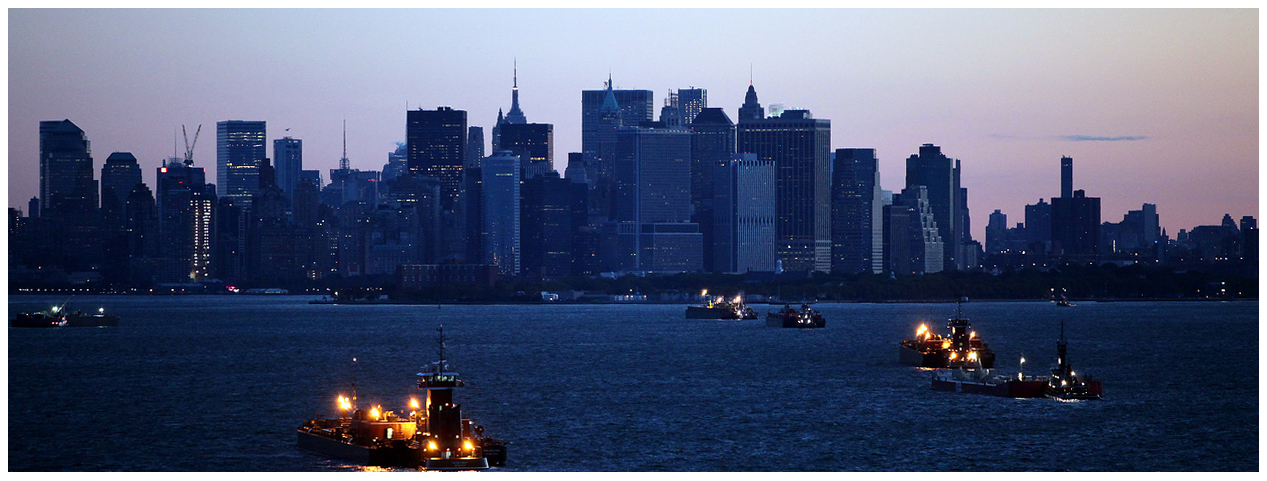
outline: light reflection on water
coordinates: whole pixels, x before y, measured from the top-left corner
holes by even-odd
[[[955,304],[817,304],[829,322],[824,330],[768,329],[762,321],[683,320],[684,306],[365,306],[307,305],[306,298],[257,296],[177,297],[75,297],[76,302],[100,303],[123,318],[116,329],[9,329],[9,468],[19,471],[365,471],[295,448],[295,428],[307,419],[334,416],[331,400],[355,379],[360,402],[394,406],[415,392],[415,374],[435,357],[435,327],[444,323],[451,365],[468,384],[455,395],[466,415],[509,444],[507,471],[1060,471],[1237,471],[1258,470],[1258,356],[1257,303],[1080,303],[1076,308],[1058,308],[1048,303],[968,303],[963,306],[975,332],[998,353],[998,368],[1010,370],[1024,353],[1027,373],[1043,373],[1054,360],[1054,343],[1064,319],[1073,367],[1106,382],[1103,402],[1060,403],[1044,399],[1019,400],[931,391],[930,371],[897,364],[897,341],[910,337],[921,321],[940,333]],[[48,307],[49,297],[11,296],[9,314]],[[46,428],[48,418],[65,425],[93,426],[89,437]],[[780,307],[757,305],[758,314]]]

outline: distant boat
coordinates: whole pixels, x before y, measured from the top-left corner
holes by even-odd
[[[756,319],[757,315],[754,310],[746,306],[742,301],[742,296],[737,296],[732,300],[727,300],[723,295],[714,298],[707,295],[707,289],[702,294],[706,299],[706,303],[702,305],[690,306],[686,308],[685,315],[686,319],[726,319],[739,320]]]
[[[104,314],[104,308],[100,308],[96,314],[88,314],[78,311],[67,313],[65,309],[65,302],[60,306],[54,306],[48,310],[31,313],[19,313],[11,323],[11,327],[97,327],[118,326],[119,318],[113,315]]]
[[[821,313],[811,308],[806,304],[802,304],[801,311],[786,305],[781,310],[769,312],[766,319],[767,326],[771,327],[792,328],[825,328],[825,320]]]

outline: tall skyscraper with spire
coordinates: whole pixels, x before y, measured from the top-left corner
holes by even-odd
[[[738,121],[742,123],[747,120],[759,120],[764,118],[764,109],[758,101],[754,86],[750,80],[750,85],[745,95],[745,99],[744,104],[738,109]]]
[[[507,124],[523,124],[527,123],[526,118],[519,105],[519,93],[517,85],[517,60],[514,67],[512,90],[512,105],[510,110],[505,116],[499,108],[498,117],[492,129],[492,151],[500,150],[502,127]]]

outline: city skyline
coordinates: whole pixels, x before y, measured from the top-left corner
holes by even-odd
[[[927,142],[939,146],[947,157],[961,161],[974,223],[972,237],[984,243],[985,215],[998,208],[1016,223],[1027,205],[1060,196],[1060,157],[1074,158],[1074,187],[1102,200],[1102,221],[1113,222],[1145,203],[1156,204],[1162,225],[1171,232],[1216,223],[1223,214],[1258,216],[1258,15],[1256,10],[50,10],[11,9],[10,18],[9,206],[23,209],[38,192],[38,122],[68,119],[84,130],[91,144],[95,178],[111,152],[131,152],[138,160],[145,184],[155,186],[154,171],[163,159],[183,153],[182,124],[190,131],[226,120],[265,120],[266,144],[289,135],[304,142],[304,169],[337,169],[342,149],[342,121],[348,120],[347,149],[352,169],[381,170],[396,143],[405,141],[405,111],[447,106],[468,112],[468,125],[491,131],[499,111],[511,108],[512,82],[528,122],[553,124],[555,169],[562,173],[568,152],[581,152],[581,90],[601,90],[609,74],[618,88],[652,90],[654,107],[662,105],[669,89],[708,89],[708,107],[721,108],[734,120],[750,81],[764,106],[807,109],[816,118],[831,120],[831,148],[875,148],[883,189],[898,192],[904,185],[905,160]],[[194,164],[216,179],[216,144],[203,134],[194,148]],[[514,41],[489,32],[514,32]],[[668,38],[655,32],[686,32]]]

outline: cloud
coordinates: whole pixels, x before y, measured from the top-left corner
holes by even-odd
[[[1112,137],[1079,135],[1065,135],[1058,137],[1062,140],[1069,141],[1136,141],[1149,139],[1148,137],[1142,136],[1120,136]]]

